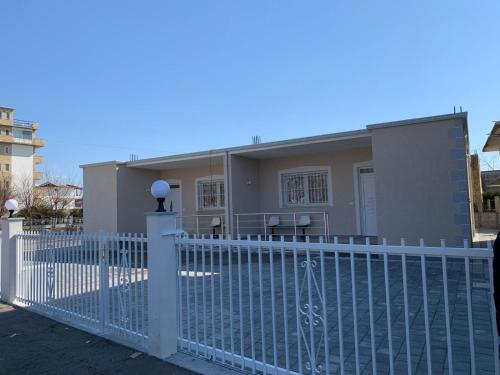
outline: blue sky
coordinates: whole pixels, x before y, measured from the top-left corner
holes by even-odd
[[[47,139],[47,147],[41,150],[49,169],[63,175],[80,175],[78,164],[110,160],[128,160],[131,152],[142,158],[250,143],[253,134],[267,141],[363,128],[366,124],[453,112],[454,105],[468,111],[471,151],[480,151],[494,120],[500,120],[500,2],[492,0],[474,1],[423,0],[417,1],[234,1],[13,1],[3,0],[1,10],[0,105],[16,107],[16,118],[41,121],[39,136]],[[487,153],[483,158],[500,169],[500,158]]]

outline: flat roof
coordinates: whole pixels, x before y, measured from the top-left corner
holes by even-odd
[[[456,113],[408,119],[404,120],[366,125],[365,129],[333,133],[292,139],[239,146],[228,147],[202,151],[157,157],[143,159],[125,162],[126,161],[111,161],[99,163],[83,164],[79,166],[82,168],[93,167],[114,164],[118,164],[133,167],[151,166],[155,164],[172,163],[178,163],[182,161],[191,160],[220,157],[226,154],[247,154],[251,152],[259,152],[282,148],[291,147],[330,142],[371,137],[372,130],[380,128],[409,125],[454,119],[460,119],[467,123],[467,112]]]
[[[483,148],[483,152],[498,151],[500,150],[500,121],[496,121],[494,124],[492,129],[489,135]]]
[[[188,153],[158,157],[136,160],[127,162],[113,161],[80,165],[82,168],[113,164],[125,164],[131,167],[138,167],[157,163],[172,162],[189,159],[202,159],[208,157],[213,157],[222,156],[228,153],[235,154],[252,151],[258,151],[273,148],[287,147],[311,143],[318,143],[336,140],[351,139],[363,136],[368,137],[372,135],[368,130],[362,129],[360,130],[350,131],[326,134],[322,135],[298,138],[286,140],[231,147]]]
[[[467,117],[468,113],[466,112],[460,112],[458,113],[448,114],[433,116],[424,117],[402,120],[389,122],[370,124],[366,126],[367,130],[389,127],[409,125],[431,122],[442,121],[453,119],[459,119],[467,121]]]

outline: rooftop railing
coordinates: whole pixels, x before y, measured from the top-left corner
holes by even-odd
[[[35,121],[22,120],[18,119],[14,119],[14,125],[23,127],[32,128],[33,128],[34,122]]]

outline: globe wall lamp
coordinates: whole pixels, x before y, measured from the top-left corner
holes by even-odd
[[[156,198],[158,205],[156,212],[166,212],[166,210],[164,206],[165,199],[168,195],[170,191],[170,186],[167,181],[161,180],[156,180],[151,186],[151,193],[154,198]]]
[[[18,208],[18,202],[14,199],[8,199],[5,203],[5,207],[9,212],[9,218],[12,218],[13,216],[14,211]]]

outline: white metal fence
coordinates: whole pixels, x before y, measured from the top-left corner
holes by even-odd
[[[177,311],[177,346],[182,350],[255,373],[288,374],[500,374],[493,298],[492,249],[459,248],[437,247],[400,245],[345,244],[302,241],[286,242],[284,237],[223,239],[211,237],[177,237],[169,249],[149,249],[156,251],[172,251],[172,260],[177,256],[177,284],[165,285],[165,290],[153,293],[151,304],[170,288],[177,288]],[[161,319],[152,311],[148,319],[148,267],[146,238],[134,235],[100,235],[57,233],[21,233],[16,236],[16,303],[51,317],[142,350],[151,350],[150,319]]]
[[[491,249],[458,248],[438,247],[408,246],[402,241],[400,246],[343,244],[331,243],[287,242],[282,241],[241,239],[177,238],[178,264],[179,347],[183,350],[256,373],[369,374],[499,374],[498,341],[494,311]]]
[[[41,313],[135,347],[145,349],[148,335],[147,326],[147,258],[145,237],[135,235],[103,234],[96,235],[61,233],[22,233],[15,236],[17,265],[16,296],[17,303]]]

